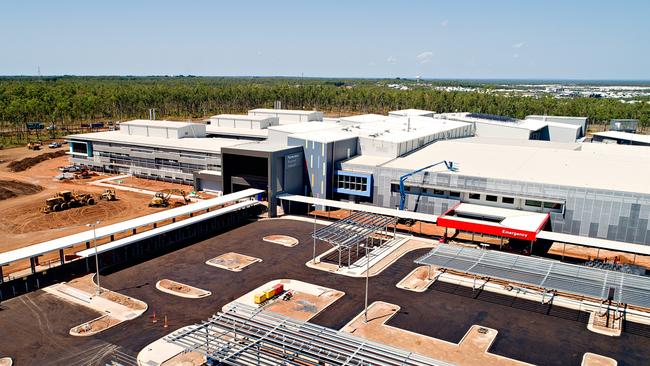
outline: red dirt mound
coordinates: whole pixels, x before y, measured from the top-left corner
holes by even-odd
[[[0,200],[3,200],[19,196],[33,194],[39,192],[43,189],[41,186],[35,185],[29,183],[12,180],[0,180]]]
[[[10,162],[7,166],[10,170],[14,172],[18,172],[26,170],[39,163],[47,160],[57,158],[66,155],[66,150],[60,150],[55,152],[45,153],[34,157],[30,157],[15,161]]]

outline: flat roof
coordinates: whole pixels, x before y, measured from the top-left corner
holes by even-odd
[[[646,135],[626,132],[616,131],[607,131],[603,132],[596,132],[592,134],[594,135],[609,138],[624,140],[643,143],[650,144],[650,135]]]
[[[537,233],[549,219],[549,214],[472,204],[464,203],[460,203],[438,218],[437,223],[440,226],[454,228],[460,230],[528,240],[535,240]]]
[[[187,151],[198,151],[215,153],[219,153],[223,147],[233,146],[246,141],[236,139],[201,137],[197,138],[193,137],[189,137],[174,139],[126,134],[119,131],[104,131],[102,132],[97,132],[81,134],[75,134],[66,136],[66,140],[77,140],[119,143],[123,144],[175,149],[181,149]]]
[[[334,207],[342,209],[372,213],[391,217],[395,217],[435,223],[438,218],[438,215],[427,214],[409,211],[380,207],[372,205],[354,203],[305,196],[290,194],[283,194],[278,196],[278,199],[309,204],[314,204],[319,206]]]
[[[341,122],[356,123],[361,123],[378,122],[386,120],[391,117],[377,114],[363,114],[361,115],[356,115],[341,117],[339,118]]]
[[[271,126],[268,127],[269,130],[292,134],[299,133],[311,132],[315,131],[340,129],[341,125],[337,123],[332,123],[316,121],[311,121],[309,122],[302,122],[290,124]]]
[[[397,114],[405,116],[421,116],[430,114],[434,114],[437,112],[433,111],[417,109],[409,108],[411,109],[404,109],[392,111],[389,112],[389,114]]]
[[[293,149],[297,148],[299,146],[289,146],[285,144],[274,142],[270,142],[267,140],[263,141],[255,142],[249,142],[245,143],[235,146],[231,147],[232,149],[243,150],[255,151],[268,152],[273,152],[286,150]]]
[[[330,130],[328,129],[315,132],[299,133],[290,135],[289,137],[299,138],[305,140],[326,143],[345,140],[358,137],[356,134],[346,131],[339,129],[334,129]]]
[[[136,126],[159,127],[163,127],[178,128],[190,126],[199,124],[201,123],[195,123],[184,121],[179,121],[157,120],[148,120],[136,119],[138,120],[133,120],[120,123],[120,126]]]
[[[223,119],[244,120],[249,121],[253,120],[258,121],[262,121],[275,117],[269,116],[248,115],[234,114],[218,114],[220,115],[215,115],[210,117],[210,119]]]
[[[112,250],[146,239],[197,223],[209,219],[258,204],[258,200],[252,200],[241,202],[196,216],[162,226],[104,244],[75,253],[82,258],[91,257],[98,253],[103,253]]]
[[[97,238],[106,237],[118,233],[128,231],[133,229],[180,216],[201,211],[227,203],[254,196],[263,192],[257,189],[247,189],[241,191],[219,197],[201,201],[192,204],[170,209],[105,226],[97,227],[96,232]],[[75,245],[93,240],[93,230],[88,230],[79,233],[59,238],[17,249],[2,253],[0,253],[0,266],[8,264],[16,261],[38,256],[47,253],[71,247]]]
[[[650,246],[646,245],[629,243],[618,241],[589,237],[546,231],[540,231],[537,236],[538,239],[543,239],[556,242],[571,244],[588,247],[604,249],[614,251],[631,253],[643,255],[650,255]]]
[[[532,118],[537,119],[549,118],[558,119],[569,119],[578,120],[578,119],[587,121],[588,117],[576,116],[565,116],[545,115],[529,115],[525,117],[527,118],[526,119]]]
[[[383,165],[383,167],[408,170],[415,170],[434,162],[442,160],[453,161],[459,168],[454,172],[448,171],[444,166],[432,168],[426,171],[452,175],[470,176],[538,183],[641,193],[650,194],[650,169],[641,169],[650,166],[650,149],[628,146],[589,143],[581,145],[579,150],[572,150],[519,145],[506,145],[482,143],[471,143],[472,138],[438,141],[408,155],[397,158]]]
[[[266,138],[268,135],[268,130],[266,129],[234,128],[236,127],[222,127],[214,125],[206,125],[206,134],[214,134],[232,136],[239,137],[239,136],[243,137]]]
[[[322,113],[318,111],[316,111],[296,110],[276,109],[257,108],[255,109],[249,110],[249,113],[258,113],[279,114],[285,114],[302,115],[306,115],[314,113]]]

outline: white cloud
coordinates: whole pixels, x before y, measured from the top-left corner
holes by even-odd
[[[428,63],[432,60],[433,54],[433,52],[429,51],[424,51],[416,56],[416,60],[420,63],[423,64]]]
[[[440,24],[441,27],[447,27],[449,25],[449,21],[445,19],[446,20],[443,20]]]
[[[514,53],[512,57],[516,59],[520,58],[519,57],[519,54],[518,53]]]
[[[518,49],[523,47],[527,44],[524,42],[518,42],[520,43],[516,43],[512,45],[512,48]]]
[[[397,62],[397,58],[391,55],[387,58],[386,62],[390,64],[396,64]]]

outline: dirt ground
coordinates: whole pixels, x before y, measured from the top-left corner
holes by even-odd
[[[143,310],[146,308],[146,304],[140,301],[137,301],[129,297],[122,294],[104,289],[99,296],[108,300],[122,305],[134,310]],[[96,285],[93,281],[94,275],[90,274],[85,276],[74,279],[66,283],[70,286],[91,294],[95,293],[96,289]]]
[[[26,182],[22,182],[14,180],[0,180],[0,200],[3,200],[20,196],[34,194],[41,191],[43,188],[40,186],[31,184]]]
[[[277,313],[302,321],[307,321],[315,316],[324,309],[336,301],[344,294],[340,291],[332,290],[319,296],[299,291],[293,291],[293,297],[287,301],[280,299],[265,307],[265,310]]]
[[[220,268],[225,269],[230,271],[239,272],[250,265],[257,262],[261,262],[261,259],[233,252],[229,252],[214,258],[207,261],[206,264]]]
[[[210,292],[192,286],[186,285],[182,283],[167,279],[161,279],[157,284],[160,288],[165,289],[180,296],[183,296],[196,298],[208,296]]]
[[[615,257],[619,257],[619,263],[640,265],[650,269],[650,256],[637,255],[606,250],[599,250],[596,248],[591,248],[568,244],[564,245],[561,243],[554,243],[547,253],[559,256],[565,255],[563,256],[588,260],[593,260],[597,258],[603,262],[606,258],[610,261]]]
[[[120,323],[121,321],[109,315],[104,315],[104,316],[97,318],[73,328],[70,330],[71,334],[82,336],[88,333],[88,335],[92,335],[107,329]]]
[[[432,277],[436,274],[431,269],[431,274],[428,266],[422,266],[418,267],[406,277],[400,281],[396,287],[411,291],[421,292],[427,289],[433,281]]]
[[[70,165],[66,156],[45,161],[23,172],[12,172],[7,169],[7,162],[11,159],[18,159],[35,153],[25,148],[15,148],[0,151],[4,161],[0,166],[0,179],[27,183],[31,185],[43,187],[41,191],[33,194],[18,196],[0,201],[0,208],[3,218],[0,222],[0,232],[4,235],[0,242],[0,252],[7,251],[87,230],[86,223],[100,220],[102,225],[112,224],[136,217],[160,211],[160,208],[148,208],[150,196],[134,192],[117,191],[118,201],[109,202],[97,200],[104,188],[85,184],[89,181],[100,178],[66,181],[57,181],[52,178],[59,173],[58,166]],[[97,204],[46,214],[40,212],[46,200],[60,190],[69,190],[77,192],[86,192],[94,194]]]
[[[194,191],[194,187],[190,185],[186,185],[161,181],[151,180],[130,176],[118,180],[114,180],[110,182],[112,184],[135,188],[143,189],[153,191],[174,190],[181,190],[188,194],[192,191]]]
[[[197,366],[204,365],[206,361],[206,357],[201,354],[197,352],[183,352],[162,363],[161,366]]]
[[[282,245],[288,247],[292,247],[296,245],[300,242],[296,239],[290,236],[284,235],[268,235],[270,236],[266,236],[262,239],[265,241],[274,243]]]

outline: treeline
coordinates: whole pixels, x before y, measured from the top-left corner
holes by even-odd
[[[347,80],[287,78],[157,77],[10,77],[0,78],[0,122],[6,125],[19,125],[29,121],[60,124],[67,124],[82,121],[123,120],[147,117],[148,108],[156,108],[158,118],[198,118],[221,113],[242,113],[252,108],[273,106],[274,101],[280,100],[284,109],[316,109],[334,114],[363,113],[386,113],[393,109],[415,108],[445,112],[463,111],[494,114],[522,118],[530,114],[588,116],[592,122],[606,122],[613,118],[636,118],[646,127],[650,122],[650,103],[625,104],[613,99],[583,98],[557,99],[550,97],[516,97],[478,92],[474,93],[437,91],[429,88],[416,88],[404,91],[387,88],[384,84],[394,81],[361,79]]]

